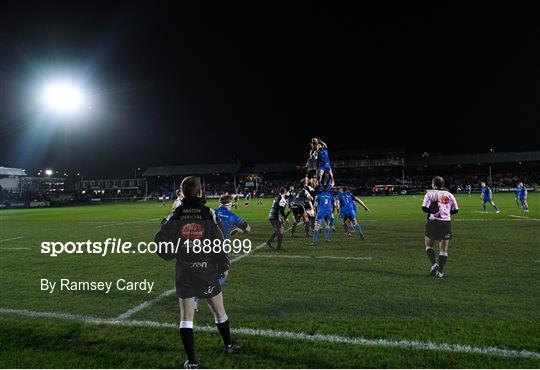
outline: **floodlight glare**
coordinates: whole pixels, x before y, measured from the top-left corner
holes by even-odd
[[[45,173],[47,176],[51,176],[53,173],[54,172],[50,169],[46,169],[45,172]]]
[[[50,82],[44,86],[41,97],[42,101],[46,108],[54,112],[62,114],[71,114],[80,111],[83,107],[85,103],[85,95],[81,87],[69,81],[58,81],[56,82]]]

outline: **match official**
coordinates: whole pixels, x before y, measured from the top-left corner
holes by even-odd
[[[171,212],[162,222],[161,228],[155,237],[155,242],[171,242],[181,247],[176,251],[159,251],[158,255],[166,260],[176,259],[176,292],[179,299],[181,320],[180,325],[180,336],[188,358],[184,364],[184,368],[199,368],[199,363],[195,355],[193,325],[195,309],[194,298],[197,296],[206,300],[212,312],[218,329],[223,339],[225,354],[230,354],[242,347],[241,343],[233,341],[231,337],[229,322],[224,306],[220,283],[218,279],[221,274],[227,276],[230,263],[226,253],[222,250],[216,253],[212,247],[210,253],[206,253],[201,249],[197,250],[193,245],[209,240],[213,243],[217,240],[222,242],[224,238],[214,210],[206,206],[202,193],[202,186],[200,178],[193,176],[188,176],[181,182],[181,190],[184,196],[182,203]]]

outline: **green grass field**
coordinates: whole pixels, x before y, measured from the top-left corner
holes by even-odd
[[[372,212],[358,212],[368,240],[343,236],[339,222],[330,244],[321,243],[315,250],[304,237],[284,239],[287,252],[279,255],[263,247],[232,264],[228,283],[223,288],[226,307],[237,337],[245,343],[244,352],[228,357],[223,356],[220,336],[207,328],[214,326],[210,312],[203,304],[196,318],[196,344],[199,358],[203,367],[247,368],[252,367],[498,367],[540,367],[540,274],[540,193],[529,193],[530,213],[524,213],[515,206],[512,194],[496,194],[495,200],[503,212],[482,214],[479,195],[457,197],[461,209],[454,219],[452,239],[444,279],[427,278],[429,264],[424,252],[423,237],[425,217],[420,208],[421,196],[378,197],[365,199]],[[178,305],[174,294],[155,298],[174,287],[174,262],[168,263],[151,254],[137,254],[100,256],[86,254],[51,257],[40,253],[41,241],[104,241],[108,236],[134,242],[151,240],[169,206],[150,202],[43,209],[0,211],[0,367],[86,367],[99,368],[122,367],[181,367],[185,359],[176,328],[179,318]],[[156,282],[152,292],[44,292],[39,289],[42,277],[53,281],[62,278],[87,281],[148,280]],[[253,232],[248,236],[257,247],[269,236],[271,228],[266,219],[271,200],[267,199],[262,207],[253,200],[248,208],[239,208],[237,213],[252,225]],[[116,318],[129,310],[153,299],[144,309]]]

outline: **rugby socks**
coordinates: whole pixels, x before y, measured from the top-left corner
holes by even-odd
[[[180,326],[180,334],[183,345],[190,364],[199,364],[195,356],[194,342],[193,325],[193,321],[181,321]]]
[[[278,250],[281,249],[283,240],[283,234],[279,233],[277,235],[277,248]]]
[[[318,230],[314,230],[312,233],[312,239],[314,246],[317,243],[319,231]]]
[[[438,261],[439,266],[439,270],[442,274],[445,265],[447,261],[448,257],[448,253],[446,252],[442,252],[442,250],[439,254],[439,263]]]
[[[330,227],[326,227],[324,233],[324,239],[325,241],[329,240],[330,232],[331,234],[331,229]]]
[[[487,208],[485,204],[483,206],[483,212],[487,212]]]
[[[431,247],[425,247],[427,248],[425,250],[432,267],[436,262],[435,253],[435,252],[433,248]]]
[[[291,236],[294,236],[296,232],[296,230],[298,223],[296,222],[294,222],[293,226],[292,224],[291,232]]]
[[[273,242],[275,239],[278,233],[277,232],[276,230],[267,241],[268,244],[269,242],[269,244]]]
[[[361,224],[356,224],[354,225],[354,229],[360,236],[363,232],[362,229],[360,225]]]
[[[227,314],[223,316],[214,319],[218,330],[223,339],[224,345],[228,346],[232,345],[232,340],[230,332],[230,326]]]
[[[348,227],[346,223],[343,223],[343,227],[346,235],[347,233],[348,235],[349,231]]]
[[[498,207],[494,204],[493,203],[493,208],[497,211],[499,211]]]

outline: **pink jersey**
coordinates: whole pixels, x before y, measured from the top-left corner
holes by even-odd
[[[458,205],[454,195],[449,192],[445,190],[429,190],[426,194],[423,202],[422,207],[430,207],[431,202],[438,202],[439,212],[434,214],[430,214],[429,217],[430,220],[434,220],[451,221],[451,210],[458,210]]]

